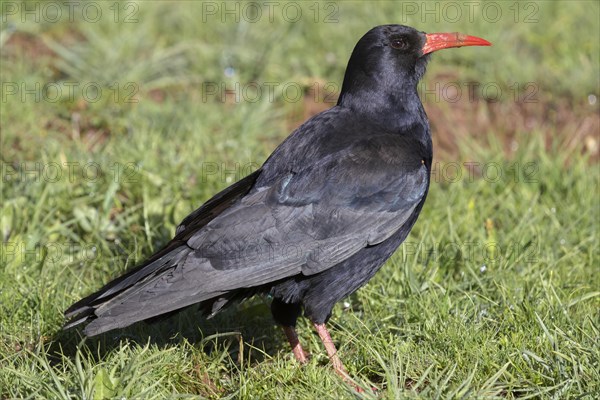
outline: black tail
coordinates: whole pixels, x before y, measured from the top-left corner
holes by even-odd
[[[95,311],[98,307],[134,285],[178,264],[185,256],[193,250],[186,243],[196,232],[250,191],[261,172],[260,168],[251,174],[220,192],[184,219],[177,229],[175,237],[162,249],[139,266],[120,277],[112,281],[96,292],[75,303],[65,311],[65,317],[70,319],[65,325],[63,330],[96,319]],[[203,306],[214,311],[219,309],[229,302],[221,298]]]
[[[184,244],[179,246],[173,246],[177,244],[172,242],[166,247],[160,251],[144,263],[130,271],[126,274],[106,284],[103,288],[75,303],[65,311],[65,317],[71,319],[64,325],[63,329],[67,329],[86,322],[96,318],[95,311],[97,307],[141,281],[177,264],[182,258],[192,250]]]

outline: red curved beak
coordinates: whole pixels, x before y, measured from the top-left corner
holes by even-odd
[[[491,43],[481,38],[467,35],[456,32],[452,33],[434,33],[426,34],[426,42],[422,49],[424,55],[439,50],[449,48],[467,46],[491,46]]]

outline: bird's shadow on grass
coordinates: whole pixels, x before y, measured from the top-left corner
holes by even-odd
[[[256,296],[251,299],[231,307],[208,320],[193,306],[176,314],[154,322],[139,322],[129,327],[112,331],[90,338],[85,338],[80,328],[57,332],[50,344],[47,354],[51,362],[60,363],[65,356],[73,360],[80,349],[89,357],[97,361],[105,359],[110,353],[119,349],[125,343],[141,346],[151,345],[163,350],[175,347],[186,341],[195,347],[201,347],[205,353],[210,354],[215,351],[227,351],[232,360],[237,363],[243,359],[258,364],[288,346],[281,329],[274,323],[266,299]]]

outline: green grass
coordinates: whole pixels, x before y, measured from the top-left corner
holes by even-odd
[[[598,2],[539,2],[538,23],[515,23],[504,2],[504,17],[492,25],[483,20],[436,23],[416,17],[404,18],[394,2],[379,2],[377,7],[354,2],[339,2],[339,23],[327,24],[304,19],[292,25],[279,17],[256,24],[201,22],[201,5],[191,2],[176,8],[166,1],[140,4],[137,23],[92,22],[22,23],[16,15],[1,25],[2,104],[0,108],[2,173],[0,300],[0,398],[58,399],[151,398],[357,398],[356,394],[330,370],[322,345],[306,320],[299,322],[300,338],[313,357],[308,365],[298,368],[280,330],[271,320],[267,299],[257,298],[235,306],[207,322],[192,309],[152,325],[140,324],[84,341],[77,331],[61,332],[64,308],[144,259],[169,240],[181,219],[219,190],[258,166],[306,113],[305,101],[287,102],[279,87],[271,99],[225,103],[206,95],[206,83],[299,82],[305,90],[315,82],[340,82],[353,43],[371,26],[400,21],[427,31],[461,31],[490,39],[495,47],[483,50],[463,49],[436,54],[430,65],[427,83],[475,80],[508,88],[514,82],[534,82],[545,110],[535,127],[504,132],[505,120],[520,119],[518,111],[527,107],[505,96],[497,107],[487,102],[426,104],[431,111],[497,113],[501,118],[484,127],[458,123],[454,130],[471,134],[459,141],[456,154],[437,152],[432,187],[422,215],[408,239],[368,285],[335,307],[330,327],[346,367],[358,383],[377,390],[361,395],[365,398],[569,398],[593,399],[600,396],[599,170],[597,160],[597,105],[589,105],[587,95],[598,95]],[[92,103],[80,94],[54,102],[7,94],[7,83],[96,83],[111,95]],[[137,84],[136,103],[127,102],[126,83]],[[466,163],[480,163],[472,178]],[[120,90],[116,100],[109,88],[116,81]],[[234,76],[224,76],[226,67],[234,68]],[[454,180],[457,165],[463,175]]]

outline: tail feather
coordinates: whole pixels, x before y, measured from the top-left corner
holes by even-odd
[[[112,322],[106,317],[98,318],[96,312],[98,308],[137,284],[151,278],[165,270],[178,264],[188,254],[193,251],[187,244],[188,239],[213,219],[249,192],[262,171],[259,169],[246,177],[220,192],[184,219],[177,229],[175,237],[161,250],[155,254],[142,264],[120,277],[106,284],[103,288],[75,303],[65,311],[65,317],[70,319],[65,325],[63,329],[70,328],[94,320],[94,324],[83,332],[90,336],[117,327],[121,327],[129,325],[135,321],[127,320],[127,317],[112,317]],[[222,308],[228,302],[222,302],[217,304],[214,311]]]
[[[167,252],[161,251],[147,262],[134,269],[125,275],[110,282],[98,291],[75,303],[65,311],[65,317],[71,319],[64,325],[63,329],[67,329],[84,323],[96,318],[95,311],[99,306],[146,278],[175,265],[186,255],[192,250],[188,246],[184,245]]]

